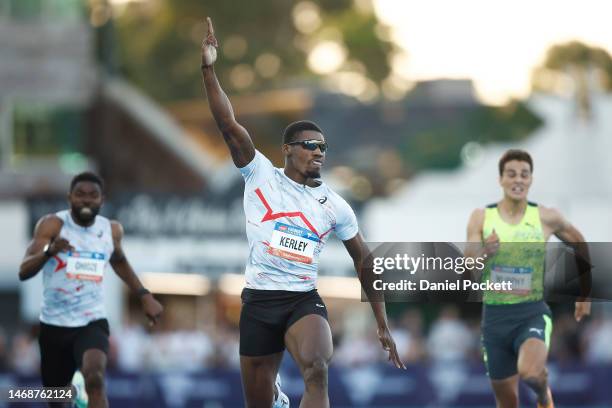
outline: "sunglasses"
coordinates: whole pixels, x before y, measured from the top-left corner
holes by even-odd
[[[302,146],[303,148],[308,150],[311,151],[315,151],[318,147],[323,154],[328,149],[328,145],[326,142],[319,140],[314,139],[312,140],[297,141],[293,142],[287,143],[287,145],[294,145],[298,144]]]

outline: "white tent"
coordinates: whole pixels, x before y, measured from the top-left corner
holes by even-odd
[[[576,116],[573,100],[539,95],[529,101],[529,107],[544,119],[544,125],[522,143],[487,145],[476,163],[451,172],[429,172],[422,174],[389,199],[372,201],[364,210],[362,221],[368,241],[389,242],[397,241],[414,242],[465,242],[467,221],[473,209],[498,201],[502,195],[498,182],[497,162],[503,153],[510,148],[520,148],[529,151],[534,161],[534,180],[529,196],[530,201],[559,209],[571,223],[578,227],[589,241],[612,241],[612,123],[612,97],[601,95],[593,96],[593,120],[588,123],[581,122]]]

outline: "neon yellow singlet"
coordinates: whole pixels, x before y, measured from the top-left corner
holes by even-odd
[[[485,291],[483,299],[484,304],[512,304],[536,301],[543,299],[544,272],[546,253],[545,241],[537,204],[528,203],[522,220],[516,225],[506,223],[500,216],[497,204],[486,207],[483,229],[483,242],[495,229],[500,241],[500,248],[496,255],[489,259],[482,276],[483,281],[489,280],[493,282],[512,281],[512,291]]]

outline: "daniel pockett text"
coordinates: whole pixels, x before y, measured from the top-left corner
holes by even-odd
[[[439,302],[444,303],[481,302],[486,294],[492,292],[519,296],[528,294],[532,288],[533,279],[543,279],[543,295],[547,302],[564,302],[588,298],[612,300],[612,243],[588,243],[588,256],[584,255],[584,250],[565,243],[515,242],[501,244],[497,253],[487,256],[467,256],[476,248],[481,249],[481,243],[455,242],[366,242],[369,252],[361,267],[359,276],[362,302]],[[542,270],[534,277],[537,265],[523,264],[524,259],[536,255],[542,259]]]
[[[457,279],[457,275],[461,275],[470,270],[481,271],[485,266],[485,258],[481,257],[477,258],[428,256],[424,254],[415,257],[407,254],[397,254],[393,256],[372,258],[372,272],[380,278],[372,280],[372,288],[376,291],[468,291],[472,290],[481,291],[491,291],[512,292],[512,281],[495,281],[487,280],[479,282],[468,279]],[[402,279],[389,281],[382,278],[385,273],[400,273],[412,275],[418,274],[419,278],[414,280],[408,279]],[[450,275],[455,279],[439,279],[441,272],[455,272],[456,276]],[[435,272],[437,276],[435,280],[423,278],[429,272]]]

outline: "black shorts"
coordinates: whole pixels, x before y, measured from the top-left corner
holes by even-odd
[[[86,350],[93,349],[99,349],[108,355],[109,341],[109,326],[106,318],[90,322],[87,326],[79,327],[62,327],[40,323],[40,330],[39,341],[41,361],[41,371],[43,386],[51,387],[59,387],[69,385],[76,370],[81,368],[83,355]]]
[[[240,355],[247,356],[262,356],[284,351],[285,347],[284,336],[290,326],[304,316],[311,314],[319,315],[327,319],[327,308],[316,290],[305,292],[298,292],[274,290],[257,290],[245,288],[242,293],[242,307],[240,319]]]
[[[504,305],[483,305],[482,334],[483,357],[489,378],[493,380],[501,380],[516,374],[519,349],[523,342],[529,338],[537,338],[545,342],[548,348],[552,331],[551,311],[544,301],[523,303]]]

